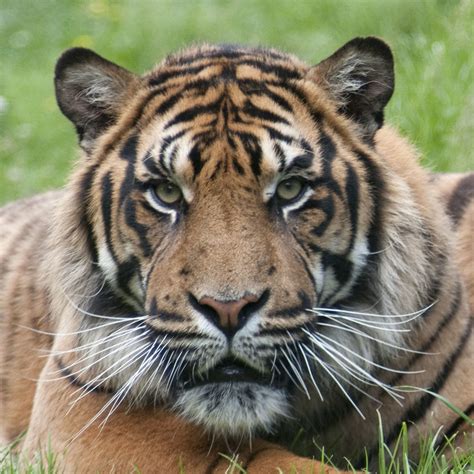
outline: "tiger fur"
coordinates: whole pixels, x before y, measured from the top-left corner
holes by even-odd
[[[403,421],[407,421],[411,456],[416,460],[420,434],[466,432],[472,441],[473,427],[427,392],[399,389],[406,386],[430,388],[471,416],[474,399],[472,316],[474,286],[472,237],[474,228],[474,175],[433,175],[419,167],[417,152],[390,127],[383,125],[383,109],[393,93],[393,57],[387,45],[376,38],[355,38],[314,68],[276,50],[204,45],[170,56],[149,73],[139,77],[83,48],[68,50],[57,62],[55,82],[59,107],[77,128],[82,156],[65,189],[9,204],[0,210],[0,439],[8,443],[27,428],[22,448],[25,456],[50,442],[55,453],[66,451],[65,472],[123,472],[136,466],[143,472],[176,472],[180,463],[191,472],[224,472],[228,463],[219,453],[234,453],[249,472],[319,468],[317,447],[324,446],[337,464],[348,458],[357,466],[376,466],[378,415],[382,420],[386,444],[393,446]],[[301,429],[298,448],[288,449]]]

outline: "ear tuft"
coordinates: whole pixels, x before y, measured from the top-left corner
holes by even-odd
[[[328,92],[330,96],[336,103],[340,112],[357,122],[361,130],[363,138],[371,141],[376,130],[383,125],[383,111],[394,91],[394,65],[392,52],[386,43],[375,37],[366,38],[356,38],[350,41],[329,57],[310,70],[310,77]]]
[[[82,48],[73,48],[66,51],[58,60],[55,71],[55,87],[57,102],[64,115],[71,120],[76,127],[81,146],[88,151],[93,145],[95,139],[109,126],[115,121],[126,94],[127,89],[136,76],[123,68],[105,59],[88,49]]]

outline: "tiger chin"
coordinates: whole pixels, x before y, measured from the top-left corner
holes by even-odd
[[[9,204],[0,210],[0,361],[0,440],[8,442],[27,429],[21,449],[26,458],[49,442],[65,472],[124,472],[138,467],[141,472],[224,472],[230,463],[224,455],[234,456],[248,472],[299,471],[337,472],[315,461],[322,447],[336,464],[377,467],[380,420],[386,445],[392,448],[405,421],[414,462],[419,454],[419,436],[435,432],[448,437],[458,432],[472,436],[472,425],[425,390],[406,390],[407,386],[431,389],[471,416],[474,390],[472,318],[474,283],[472,260],[473,210],[473,174],[436,175],[420,168],[416,150],[384,122],[384,110],[394,91],[393,55],[380,38],[355,38],[314,67],[292,56],[273,49],[203,45],[167,57],[150,72],[140,77],[84,48],[69,49],[59,58],[54,75],[58,107],[76,128],[81,156],[65,188]]]

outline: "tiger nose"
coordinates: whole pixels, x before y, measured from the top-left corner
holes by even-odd
[[[255,295],[251,294],[247,294],[238,300],[226,301],[221,301],[208,296],[202,298],[198,301],[201,306],[206,306],[214,310],[210,312],[207,310],[208,315],[210,313],[214,323],[224,330],[229,331],[235,330],[241,321],[242,311],[243,308],[251,303],[257,303],[260,299]]]

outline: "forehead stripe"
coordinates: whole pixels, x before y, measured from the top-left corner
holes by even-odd
[[[264,109],[256,106],[247,100],[243,108],[243,112],[247,115],[264,121],[268,121],[274,123],[282,123],[286,125],[290,125],[290,123],[283,117],[269,110]]]
[[[120,188],[119,201],[119,208],[122,205],[130,188],[133,183],[135,175],[135,168],[137,149],[137,145],[138,139],[137,135],[134,135],[127,140],[120,153],[120,157],[128,162],[125,176]]]
[[[185,110],[179,113],[165,124],[164,129],[170,128],[172,126],[178,123],[186,122],[190,121],[194,119],[200,115],[217,113],[222,102],[222,95],[217,100],[208,104],[202,105],[198,105]]]
[[[252,134],[240,132],[238,136],[245,150],[250,156],[251,168],[255,176],[259,177],[261,173],[262,151],[260,146],[257,140]]]

